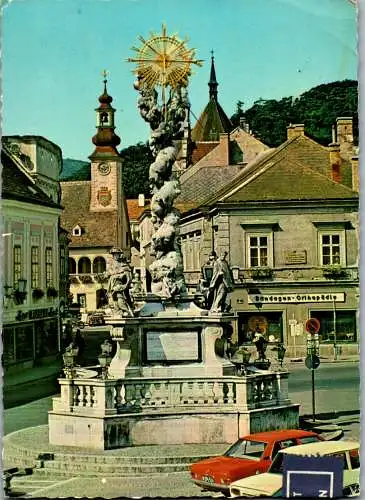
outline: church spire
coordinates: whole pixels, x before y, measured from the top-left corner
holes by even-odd
[[[213,99],[217,102],[218,89],[217,91],[218,83],[216,77],[214,61],[214,52],[212,49],[211,54],[211,64],[210,79],[208,84],[209,86],[209,96],[210,100]]]
[[[105,69],[103,73],[104,78],[103,82],[104,86],[103,92],[98,99],[100,104],[99,107],[95,109],[97,119],[96,124],[97,132],[92,139],[92,141],[96,147],[96,148],[93,154],[104,152],[103,153],[107,152],[118,155],[116,148],[120,143],[120,138],[115,133],[114,118],[115,110],[111,105],[113,98],[107,93],[107,75]]]

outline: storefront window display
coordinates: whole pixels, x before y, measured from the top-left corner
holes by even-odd
[[[337,310],[333,311],[317,311],[313,310],[311,313],[311,317],[317,318],[320,322],[320,329],[319,331],[321,342],[357,342],[356,316],[356,311],[343,311]]]
[[[15,328],[15,334],[16,356],[16,360],[24,360],[33,358],[33,327],[32,323],[27,325],[22,325]]]
[[[12,328],[8,328],[4,327],[3,332],[2,338],[3,342],[3,352],[2,357],[3,365],[5,366],[15,361],[15,350],[14,333],[14,329]]]
[[[36,356],[37,358],[51,355],[57,353],[58,349],[58,323],[56,318],[51,320],[46,320],[37,322],[36,329]]]
[[[283,337],[282,318],[282,312],[266,312],[261,314],[245,313],[238,313],[238,338],[239,344],[246,343],[251,343],[256,331],[263,334],[264,338],[269,341],[273,340],[281,342]]]

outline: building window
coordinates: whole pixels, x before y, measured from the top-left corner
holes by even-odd
[[[60,275],[61,277],[65,277],[66,275],[66,262],[65,253],[65,249],[62,245],[60,248]]]
[[[21,245],[15,245],[13,251],[13,278],[14,284],[17,284],[19,279],[21,279],[22,269],[21,249]]]
[[[53,282],[53,252],[51,247],[46,247],[45,252],[45,265],[46,283],[46,287],[48,287],[52,286]]]
[[[37,246],[32,246],[31,249],[31,286],[34,290],[35,289],[40,287],[39,258],[39,247]]]
[[[81,274],[90,274],[91,272],[91,263],[89,258],[87,257],[81,257],[78,263],[78,273]]]
[[[93,262],[93,273],[96,274],[100,274],[105,272],[106,270],[106,262],[104,258],[99,256],[100,257],[96,257]]]
[[[341,233],[320,233],[320,255],[321,265],[339,265],[344,263],[344,252],[342,247],[343,243],[343,239]]]
[[[77,294],[77,302],[80,306],[82,308],[86,308],[87,303],[86,302],[86,294]]]
[[[76,263],[75,259],[70,257],[68,260],[69,272],[71,274],[76,274]]]
[[[248,261],[249,267],[266,267],[270,265],[269,262],[270,238],[268,235],[256,234],[258,235],[248,235]]]
[[[81,227],[78,225],[74,227],[72,232],[73,236],[81,236],[82,232]]]
[[[318,319],[320,323],[320,329],[319,331],[321,342],[357,342],[356,311],[344,311],[340,310],[322,311],[311,310],[311,317],[314,317]]]
[[[200,270],[200,248],[201,232],[197,231],[192,233],[182,236],[181,241],[181,249],[183,257],[184,271],[196,271]]]

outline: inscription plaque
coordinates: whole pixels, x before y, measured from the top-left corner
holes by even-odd
[[[189,331],[147,331],[145,336],[146,354],[146,362],[157,362],[161,361],[166,362],[176,362],[199,361],[200,357],[200,338],[199,331],[193,330]]]
[[[306,250],[292,250],[294,251],[289,251],[285,252],[285,263],[286,265],[305,264],[307,263],[307,255]]]

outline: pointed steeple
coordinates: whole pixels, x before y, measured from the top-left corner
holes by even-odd
[[[106,71],[103,72],[104,80],[103,79],[104,87],[103,92],[98,99],[100,104],[98,108],[95,109],[96,113],[96,124],[97,132],[92,139],[92,141],[96,147],[95,151],[91,156],[101,152],[108,152],[112,154],[118,155],[116,148],[120,143],[120,137],[114,133],[115,128],[114,121],[115,110],[111,105],[113,98],[107,93],[107,86]]]
[[[212,49],[211,54],[212,54],[211,59],[211,64],[210,79],[208,84],[209,86],[209,100],[213,99],[217,102],[218,89],[217,91],[218,83],[216,77],[214,61],[214,53]]]
[[[194,142],[219,141],[220,133],[228,133],[233,129],[233,125],[220,105],[218,101],[218,89],[217,91],[218,84],[216,77],[213,51],[211,51],[211,67],[209,84],[209,101],[207,105],[197,121],[191,133],[191,137]]]

